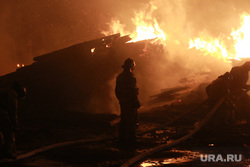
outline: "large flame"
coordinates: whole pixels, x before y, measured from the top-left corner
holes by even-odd
[[[119,19],[114,19],[108,24],[111,30],[107,31],[103,31],[102,33],[106,35],[110,35],[115,33],[119,33],[122,35],[126,35],[130,34],[131,39],[132,38],[131,42],[135,42],[143,40],[155,39],[155,41],[160,41],[162,42],[166,40],[166,35],[159,25],[156,18],[154,17],[153,16],[154,11],[157,10],[157,6],[152,3],[151,3],[143,10],[139,11],[135,13],[135,17],[131,19],[131,21],[135,27],[135,31],[131,32],[125,30],[125,25],[120,23]]]
[[[136,31],[131,34],[132,39],[134,42],[142,40],[151,39],[153,39],[166,40],[166,36],[159,26],[158,22],[157,22],[156,18],[153,17],[153,13],[156,9],[157,11],[157,6],[152,3],[151,2],[149,12],[145,13],[144,11],[141,11],[135,14],[135,16],[132,20],[132,21],[136,27]]]
[[[202,51],[205,55],[209,55],[214,56],[218,58],[222,58],[226,61],[230,61],[230,59],[233,59],[240,60],[243,58],[250,58],[249,50],[250,40],[250,15],[249,15],[245,13],[241,15],[241,26],[238,30],[233,30],[231,34],[227,37],[221,38],[214,38],[209,35],[206,33],[202,33],[199,38],[193,39],[189,41],[189,48],[195,48],[198,50]],[[228,40],[233,40],[233,41],[229,46],[225,44],[228,43]]]
[[[231,62],[232,59],[239,60],[243,58],[250,58],[250,54],[248,51],[250,44],[250,16],[246,13],[241,14],[241,23],[240,28],[234,30],[233,28],[231,33],[227,35],[223,34],[218,37],[215,37],[204,31],[200,33],[198,38],[193,38],[188,41],[184,41],[184,43],[188,43],[189,49],[194,48],[197,50],[201,51],[203,55],[207,55],[222,59],[226,62]],[[161,42],[161,44],[166,44],[167,37],[166,33],[161,28],[157,20],[154,16],[154,12],[159,8],[153,3],[149,3],[145,8],[145,9],[135,12],[135,16],[131,20],[131,22],[134,26],[134,30],[130,31],[126,30],[126,26],[117,19],[112,19],[109,24],[110,30],[101,32],[106,35],[110,35],[115,33],[119,33],[122,35],[127,35],[129,34],[132,39],[130,42],[135,42],[143,40],[154,39]]]
[[[204,35],[203,34],[201,38],[197,38],[189,41],[189,48],[197,48],[195,49],[200,50],[206,55],[210,55],[215,56],[220,59],[221,58],[225,59],[224,60],[228,59],[229,56],[227,51],[223,43],[219,39],[215,38],[216,39],[209,37],[211,36]]]
[[[246,14],[242,14],[241,16],[242,22],[242,26],[241,28],[237,30],[232,32],[231,34],[235,43],[234,47],[236,52],[235,57],[235,59],[248,58],[250,58],[249,50],[250,42],[250,15]]]

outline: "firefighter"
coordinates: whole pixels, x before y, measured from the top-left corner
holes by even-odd
[[[15,134],[18,128],[18,119],[17,115],[18,99],[20,98],[24,98],[24,97],[26,93],[26,89],[19,84],[18,82],[14,82],[11,88],[7,88],[3,89],[0,90],[0,127],[1,141],[0,139],[1,149],[0,153],[1,158],[9,158],[14,159],[16,158],[15,147]]]
[[[232,95],[232,99],[234,102],[238,107],[238,115],[241,117],[238,119],[244,119],[250,116],[250,111],[249,113],[250,107],[250,98],[248,94],[247,93],[250,89],[250,85],[247,85],[247,83],[249,76],[248,74],[250,70],[250,61],[247,62],[240,66],[236,66],[231,69],[230,74],[232,75],[233,79],[230,84],[231,93]]]
[[[220,76],[210,84],[206,87],[206,92],[208,96],[210,101],[216,102],[218,100],[222,97],[226,97],[230,91],[230,83],[232,79],[231,73],[227,72],[226,73]]]
[[[140,101],[139,103],[138,96],[139,92],[137,87],[136,84],[136,79],[134,76],[133,71],[135,67],[135,63],[132,59],[128,58],[124,63],[122,67],[124,70],[122,73],[117,76],[116,80],[116,84],[115,93],[120,105],[121,114],[121,118],[119,132],[119,143],[122,149],[132,149],[136,148],[136,137],[137,115],[137,111],[140,106]]]
[[[210,84],[206,87],[206,92],[208,96],[208,102],[209,106],[214,106],[217,101],[223,97],[224,97],[224,102],[221,107],[220,112],[217,112],[214,117],[212,122],[211,122],[210,126],[217,126],[221,123],[223,123],[223,125],[229,125],[233,123],[235,119],[234,116],[234,107],[230,100],[229,95],[230,97],[230,83],[232,79],[231,73],[227,72],[226,73],[220,76]]]
[[[250,85],[247,85],[248,77],[249,79],[248,73],[250,70],[250,61],[249,61],[240,66],[236,66],[231,69],[230,73],[233,77],[233,79],[231,83],[231,90],[236,94],[240,94],[244,91],[247,90],[247,92],[250,88]]]

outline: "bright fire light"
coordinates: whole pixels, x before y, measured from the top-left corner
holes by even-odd
[[[241,14],[241,23],[240,28],[236,29],[237,30],[232,29],[232,31],[229,35],[222,34],[218,37],[214,37],[205,31],[200,33],[198,38],[192,38],[187,41],[181,43],[188,43],[189,49],[193,48],[202,52],[203,55],[207,55],[215,57],[218,59],[222,59],[226,62],[231,62],[232,59],[239,60],[243,58],[250,58],[249,48],[250,44],[250,16],[246,13]],[[128,42],[135,42],[145,40],[152,40],[151,42],[153,43],[157,41],[166,46],[167,39],[169,42],[170,38],[166,35],[168,34],[162,30],[159,23],[153,13],[159,8],[153,3],[151,3],[144,9],[136,12],[134,17],[131,20],[134,26],[134,30],[130,32],[125,29],[127,27],[123,24],[117,19],[112,19],[110,23],[109,22],[110,31],[102,32],[103,34],[108,35],[119,33],[123,36],[129,34],[132,40]],[[173,39],[177,41],[179,39]]]
[[[133,42],[144,40],[153,39],[166,40],[166,36],[164,32],[161,29],[156,19],[156,18],[153,17],[153,13],[156,9],[157,11],[157,6],[151,3],[150,6],[150,11],[146,13],[143,11],[137,12],[134,18],[132,18],[132,21],[136,27],[136,32],[132,32],[131,36]]]
[[[246,14],[242,14],[241,16],[242,22],[242,26],[241,28],[237,30],[232,32],[231,34],[235,43],[234,47],[236,52],[235,59],[248,58],[250,57],[249,51],[250,41],[250,15]]]
[[[243,58],[250,58],[249,50],[250,40],[250,15],[249,15],[245,13],[241,15],[241,26],[242,27],[237,30],[233,30],[231,34],[226,38],[214,38],[208,35],[204,34],[200,35],[200,37],[189,41],[189,48],[194,48],[201,51],[206,55],[210,55],[218,58],[222,58],[226,61],[228,61],[231,59],[241,60]],[[233,39],[233,43],[232,46],[230,46],[226,47],[225,42],[226,44],[226,39]]]
[[[222,42],[221,42],[217,39],[206,40],[199,38],[194,39],[196,40],[190,40],[189,44],[189,48],[196,48],[197,50],[201,50],[206,55],[215,55],[219,58],[227,59],[228,58],[228,54],[227,51],[224,46]]]
[[[113,19],[109,25],[109,26],[111,30],[107,32],[101,32],[105,35],[111,35],[116,33],[120,33],[122,36],[130,34],[130,37],[133,39],[129,42],[135,42],[143,40],[155,39],[155,41],[160,41],[162,42],[166,40],[166,35],[159,25],[156,18],[153,17],[153,13],[156,9],[157,11],[157,6],[152,3],[151,2],[147,9],[150,8],[145,13],[146,9],[135,13],[135,17],[131,19],[131,20],[133,24],[136,28],[133,32],[129,32],[125,30],[125,25],[120,23],[120,21],[116,19]]]
[[[26,65],[22,64],[17,64],[17,68],[24,67]]]
[[[95,52],[95,48],[92,48],[91,51],[91,53],[94,53]]]

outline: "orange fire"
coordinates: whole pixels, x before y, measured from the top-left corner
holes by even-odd
[[[109,35],[117,33],[120,33],[122,36],[130,34],[130,37],[133,39],[129,42],[135,42],[143,40],[155,39],[155,41],[159,41],[162,42],[166,40],[166,35],[159,25],[156,18],[154,16],[153,18],[153,13],[156,9],[157,11],[157,6],[152,3],[151,2],[147,8],[148,9],[142,10],[140,11],[135,13],[135,17],[131,19],[131,20],[133,24],[136,28],[133,32],[128,32],[130,31],[125,30],[125,25],[120,23],[119,19],[114,19],[108,24],[111,30],[107,32],[103,31],[102,33],[105,35]]]
[[[202,33],[199,38],[193,39],[189,41],[189,48],[196,48],[196,49],[201,51],[206,55],[210,55],[215,57],[224,59],[227,63],[231,59],[240,60],[243,58],[250,58],[249,50],[250,38],[250,15],[249,15],[245,13],[241,15],[241,28],[237,29],[238,30],[233,30],[230,36],[222,38],[215,38],[206,33]],[[229,39],[233,41],[231,45],[227,46],[226,47],[226,42],[227,44]]]
[[[231,34],[235,43],[234,47],[236,52],[235,57],[235,59],[248,58],[250,58],[249,50],[250,42],[250,15],[246,14],[242,14],[241,16],[242,22],[242,26],[241,28],[237,30],[232,32]]]
[[[225,48],[222,42],[221,43],[219,39],[213,39],[207,38],[209,39],[201,38],[197,38],[193,40],[190,40],[189,44],[189,48],[196,48],[197,50],[201,50],[206,55],[215,55],[219,58],[223,58],[224,59],[228,58],[228,54],[226,49]]]
[[[223,60],[227,63],[234,59],[236,60],[240,60],[243,58],[250,58],[250,54],[248,50],[250,43],[250,16],[246,13],[241,14],[241,23],[240,28],[236,29],[237,30],[232,29],[232,31],[229,35],[222,34],[218,37],[214,37],[205,31],[201,32],[198,37],[179,42],[179,39],[169,39],[173,37],[167,35],[160,26],[157,20],[154,16],[154,12],[159,8],[153,3],[151,3],[144,9],[136,12],[134,17],[131,20],[134,26],[135,27],[133,31],[128,31],[125,24],[121,23],[118,19],[113,19],[109,24],[110,30],[102,33],[106,35],[111,35],[119,32],[122,36],[130,34],[132,40],[128,42],[134,42],[151,39],[153,42],[158,41],[165,46],[168,41],[170,43],[178,40],[178,44],[175,42],[176,46],[182,44],[186,49],[188,43],[189,49],[193,48],[200,51],[203,55],[207,55],[215,57]]]
[[[26,66],[23,64],[17,64],[17,68],[20,68]]]
[[[150,5],[150,11],[146,13],[143,11],[141,11],[135,14],[135,16],[132,20],[132,21],[136,27],[136,31],[131,34],[132,40],[134,42],[144,40],[153,39],[157,39],[163,41],[167,40],[166,39],[166,36],[162,29],[160,27],[156,19],[156,18],[153,17],[153,13],[156,9],[157,11],[157,6],[152,3]]]

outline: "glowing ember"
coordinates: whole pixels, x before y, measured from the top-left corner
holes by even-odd
[[[17,68],[20,68],[26,66],[23,64],[17,64]]]
[[[250,38],[250,17],[249,15],[245,13],[241,15],[242,23],[241,27],[237,30],[232,32],[227,38],[214,38],[209,35],[205,33],[201,34],[200,37],[189,41],[189,48],[196,48],[196,49],[201,51],[206,55],[210,55],[218,58],[222,58],[226,61],[228,61],[231,59],[241,60],[243,58],[250,58],[250,55],[248,51],[249,50]],[[233,39],[233,44],[232,42],[231,46],[227,46],[224,44],[229,42],[228,41],[226,41],[231,39]]]
[[[130,37],[133,39],[129,42],[135,42],[143,40],[155,39],[155,41],[162,41],[166,40],[166,36],[164,32],[160,27],[158,23],[156,18],[153,17],[153,13],[156,9],[157,11],[157,6],[152,3],[150,3],[150,5],[146,9],[135,13],[135,17],[131,19],[131,20],[133,24],[136,28],[133,32],[129,32],[125,30],[125,25],[120,23],[120,21],[118,20],[113,19],[109,25],[109,26],[111,30],[107,32],[101,32],[105,35],[109,35],[117,33],[119,33],[123,36],[124,35],[130,34]]]
[[[96,48],[92,48],[91,51],[91,53],[94,53],[95,49]]]

